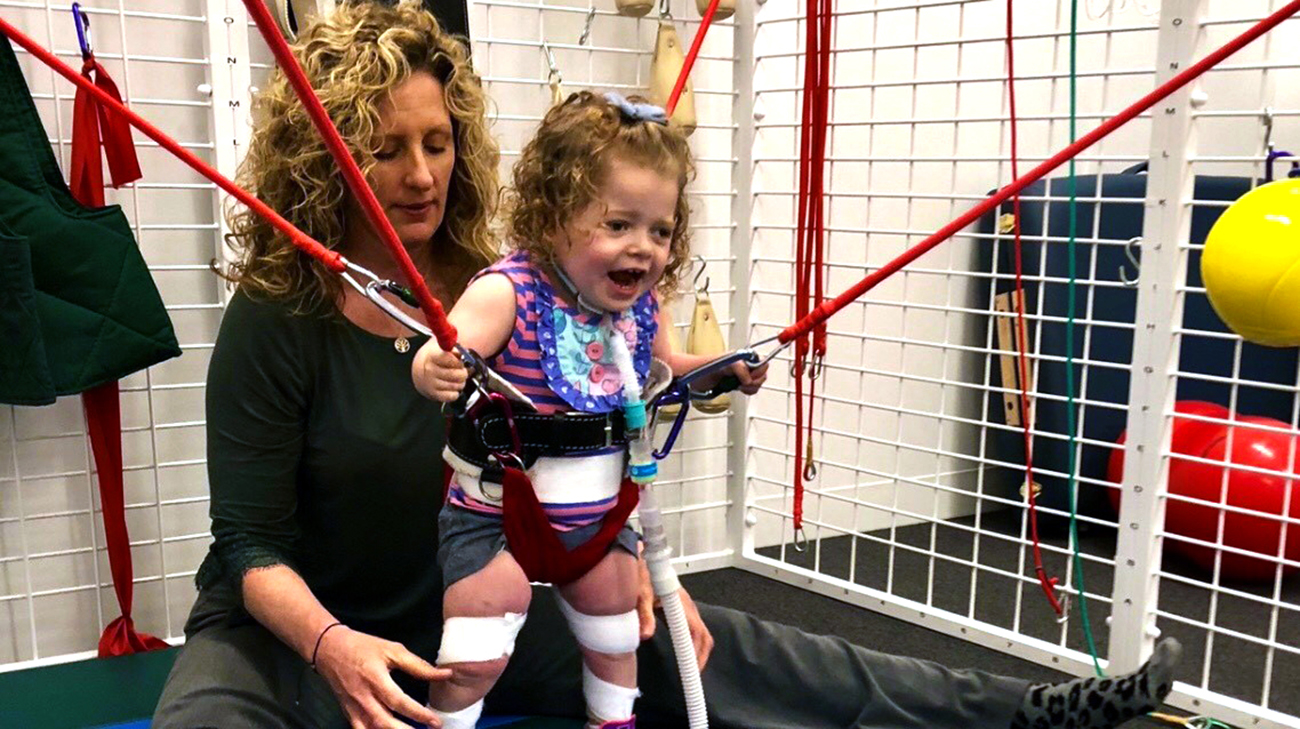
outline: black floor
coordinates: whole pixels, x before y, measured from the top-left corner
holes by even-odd
[[[1010,656],[738,570],[721,570],[686,577],[684,581],[697,599],[742,609],[815,632],[839,635],[861,645],[888,652],[941,660],[950,666],[972,666],[1036,680],[1060,678],[1063,674]],[[927,581],[933,581],[933,606],[966,615],[971,593],[971,568],[902,549],[893,550],[894,595],[925,603]],[[821,572],[848,580],[850,551],[856,541],[856,583],[884,590],[890,553],[889,547],[859,536],[821,540],[818,552],[785,550],[786,561],[808,568],[819,558]],[[1261,701],[1266,652],[1259,644],[1220,634],[1215,636],[1208,688],[1255,704]],[[1287,645],[1300,645],[1300,610],[1282,610],[1273,622],[1270,608],[1254,600],[1220,596],[1215,607],[1215,625],[1263,639],[1276,630],[1275,639]],[[955,525],[973,523],[973,517],[935,526],[919,525],[898,529],[895,538],[900,542],[929,550],[932,536],[936,553],[971,560],[976,545],[973,534]],[[976,578],[975,619],[1011,629],[1015,615],[1015,580],[981,570]],[[1287,713],[1300,715],[1300,656],[1278,651],[1272,657],[1274,674],[1269,707]],[[1205,630],[1165,616],[1158,622],[1164,634],[1177,637],[1186,649],[1178,680],[1200,684],[1207,647]],[[1208,622],[1211,609],[1210,589],[1163,580],[1160,612]],[[1042,593],[1027,585],[1021,601],[1019,631],[1052,642],[1059,641],[1060,629]],[[1015,573],[1033,574],[1032,564],[1020,569],[1018,546],[1009,541],[985,534],[979,541],[979,563]],[[1080,533],[1082,552],[1110,559],[1114,556],[1115,530],[1096,528]],[[1084,561],[1087,593],[1109,597],[1113,570],[1107,565]],[[1108,602],[1090,601],[1089,618],[1101,656],[1106,654]],[[1020,522],[1012,513],[984,515],[981,530],[1017,535]],[[1300,576],[1284,582],[1278,600],[1289,605],[1300,605]],[[1076,605],[1067,645],[1087,652]],[[1047,574],[1064,578],[1065,556],[1046,553]],[[1272,585],[1233,584],[1228,587],[1257,595],[1271,596]],[[1167,560],[1166,570],[1205,580],[1193,567]],[[1064,547],[1064,534],[1047,531],[1042,541]],[[1141,721],[1127,725],[1133,727],[1168,725]],[[762,551],[776,557],[776,548]]]

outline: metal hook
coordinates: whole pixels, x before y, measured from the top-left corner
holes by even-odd
[[[808,541],[806,533],[804,529],[801,527],[795,530],[793,543],[795,551],[802,553],[806,548]]]
[[[660,20],[671,20],[673,16],[671,15],[670,6],[670,0],[660,0],[659,7]]]
[[[701,255],[697,255],[693,257],[700,263],[700,267],[692,281],[692,285],[698,294],[707,294],[711,279],[706,276],[702,288],[699,284],[700,277],[704,275],[707,265],[706,259]]]
[[[562,77],[554,55],[548,42],[543,41],[542,46],[547,62],[549,70],[549,77],[562,82]]]
[[[87,15],[81,7],[79,2],[73,2],[71,8],[76,26],[77,37],[80,50],[83,60],[89,59],[93,54],[91,31],[89,20]]]
[[[1063,625],[1068,622],[1070,615],[1070,594],[1067,593],[1062,596],[1061,603],[1061,614],[1056,619],[1056,623]]]
[[[810,381],[815,380],[824,375],[824,355],[820,354],[813,354],[809,359],[809,363],[808,376]]]
[[[578,45],[586,45],[589,39],[593,22],[597,11],[593,4],[589,9],[585,19],[583,30],[578,41]]]
[[[1141,264],[1134,253],[1135,246],[1140,244],[1143,239],[1139,236],[1131,238],[1125,245],[1124,250],[1125,255],[1134,268],[1136,273],[1131,279],[1122,263],[1118,268],[1118,276],[1120,281],[1127,287],[1132,288],[1138,286],[1141,270]]]
[[[1264,151],[1266,157],[1270,155],[1273,150],[1271,139],[1273,131],[1274,121],[1274,113],[1271,106],[1265,106],[1262,112],[1263,122],[1265,131],[1264,142]]]

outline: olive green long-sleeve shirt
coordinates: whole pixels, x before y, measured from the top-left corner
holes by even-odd
[[[374,336],[338,316],[294,315],[283,303],[256,301],[238,292],[227,307],[210,365],[207,392],[207,447],[214,543],[197,576],[200,590],[223,578],[236,586],[247,569],[283,563],[297,571],[324,606],[351,627],[423,648],[440,633],[442,581],[436,559],[438,510],[441,503],[444,424],[439,405],[420,396],[412,387],[410,362],[424,338],[414,338],[408,351],[398,352],[393,339]]]

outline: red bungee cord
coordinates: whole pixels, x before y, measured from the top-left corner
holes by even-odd
[[[808,334],[810,330],[895,273],[1024,189],[1112,132],[1120,126],[1136,117],[1295,14],[1300,11],[1300,0],[1293,0],[1155,89],[1084,136],[1062,149],[1050,158],[944,226],[913,247],[833,299],[826,302],[776,335],[775,340],[784,345]]]
[[[702,18],[701,24],[696,33],[669,98],[665,106],[666,117],[671,117],[682,93],[701,46],[710,26],[719,4],[719,0],[711,0]]]
[[[1012,194],[1013,219],[1017,358],[1019,377],[1019,396],[1021,408],[1025,459],[1026,486],[1034,568],[1038,581],[1054,612],[1060,617],[1065,610],[1056,595],[1059,579],[1047,575],[1043,560],[1038,525],[1037,497],[1033,475],[1032,422],[1028,390],[1028,364],[1023,275],[1023,254],[1019,190]],[[1013,0],[1007,0],[1006,19],[1006,35],[1007,81],[1010,123],[1010,165],[1013,179],[1018,178],[1018,122],[1015,91],[1014,32]]]
[[[805,22],[806,38],[795,249],[795,318],[802,318],[824,301],[825,220],[824,216],[826,143],[829,126],[829,103],[832,13],[831,0],[807,0]],[[811,343],[802,338],[796,342],[792,374],[795,386],[795,428],[792,524],[798,546],[803,527],[803,505],[806,482],[816,477],[812,446],[816,379],[824,373],[823,364],[826,352],[826,326],[824,321],[815,326]],[[806,378],[807,404],[803,404]]]

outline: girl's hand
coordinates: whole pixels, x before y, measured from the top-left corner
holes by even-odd
[[[451,402],[457,399],[465,386],[468,376],[467,370],[455,353],[442,350],[435,339],[430,338],[417,352],[412,364],[412,378],[417,391],[430,399],[441,402]]]
[[[392,680],[391,671],[397,669],[425,681],[441,681],[450,679],[453,673],[448,669],[437,668],[417,656],[400,644],[339,626],[325,634],[317,651],[316,670],[327,682],[337,697],[351,729],[408,729],[407,725],[394,717],[396,713],[435,728],[442,726],[433,711],[411,698]]]
[[[707,392],[717,385],[722,379],[728,376],[735,376],[740,384],[736,389],[747,395],[753,395],[759,390],[766,380],[768,369],[767,363],[751,370],[744,362],[736,362],[729,367],[693,382],[691,386],[694,391]]]
[[[765,363],[751,370],[746,364],[739,362],[731,366],[729,374],[735,375],[739,380],[740,384],[738,388],[741,392],[747,395],[755,395],[766,380],[769,364]]]

